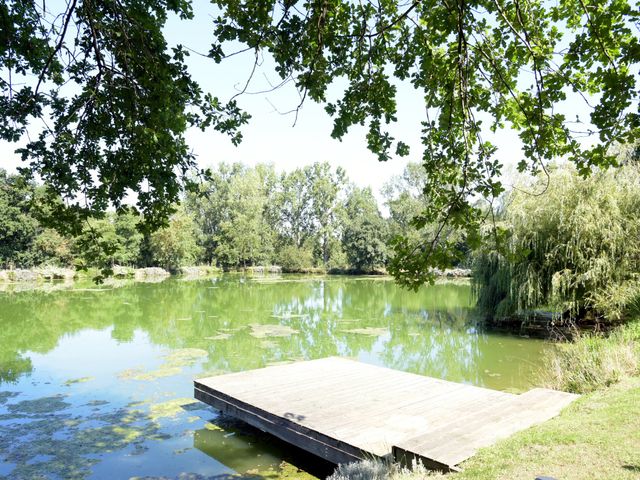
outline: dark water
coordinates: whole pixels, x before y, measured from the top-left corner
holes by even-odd
[[[327,466],[232,420],[218,416],[215,410],[193,400],[192,378],[249,369],[277,363],[339,355],[407,371],[503,390],[525,390],[545,345],[539,341],[479,332],[475,327],[470,286],[463,284],[441,284],[408,293],[386,279],[332,277],[324,278],[287,277],[252,279],[230,276],[200,281],[167,280],[161,283],[129,283],[99,286],[81,284],[42,290],[0,292],[0,479],[125,479],[141,477],[221,480],[238,473],[247,478],[312,478],[325,472]]]

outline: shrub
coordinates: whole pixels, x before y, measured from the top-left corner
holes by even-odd
[[[313,268],[313,253],[311,249],[304,246],[302,247],[298,247],[294,245],[286,245],[280,251],[278,257],[278,262],[284,272],[306,272]]]
[[[327,480],[418,480],[438,478],[445,478],[444,474],[426,469],[421,463],[414,462],[410,468],[404,468],[397,464],[387,463],[375,460],[364,460],[364,461],[338,465],[335,471]]]
[[[547,387],[576,393],[587,393],[616,383],[626,377],[640,374],[640,320],[616,328],[610,335],[598,334],[581,335],[570,343],[558,344],[544,363],[540,375],[541,382]]]

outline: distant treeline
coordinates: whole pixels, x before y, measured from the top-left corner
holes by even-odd
[[[409,164],[402,175],[389,179],[382,192],[388,216],[384,216],[371,189],[354,186],[341,168],[334,169],[327,163],[317,163],[285,173],[278,173],[272,165],[260,164],[254,167],[238,164],[220,164],[200,186],[198,192],[187,193],[166,227],[145,236],[137,227],[141,219],[136,213],[127,210],[88,220],[80,235],[68,236],[46,227],[39,221],[38,198],[42,188],[18,175],[10,175],[0,169],[0,268],[25,268],[43,265],[101,267],[112,265],[143,267],[156,266],[175,271],[181,266],[203,264],[232,269],[261,265],[279,265],[286,271],[342,270],[371,271],[384,268],[388,260],[390,244],[397,235],[416,236],[410,221],[425,207],[421,189],[424,184],[423,170],[419,165]]]
[[[421,165],[409,164],[402,175],[390,178],[381,193],[384,204],[379,205],[371,189],[355,186],[340,168],[334,169],[327,163],[317,163],[285,173],[277,172],[272,165],[220,164],[199,187],[199,191],[187,193],[164,228],[144,235],[138,227],[142,218],[127,209],[85,222],[79,235],[64,235],[43,225],[39,218],[48,216],[38,208],[42,187],[0,170],[0,268],[26,268],[45,265],[105,268],[110,266],[159,267],[176,272],[181,266],[210,265],[229,270],[256,266],[279,265],[286,272],[373,272],[387,267],[396,239],[419,248],[433,233],[432,228],[420,221],[420,213],[428,206],[422,192],[426,181]],[[640,315],[640,164],[637,154],[619,159],[621,166],[583,178],[572,166],[549,166],[547,173],[517,181],[515,188],[498,199],[488,220],[482,247],[470,253],[465,239],[451,234],[446,239],[458,246],[462,261],[473,266],[478,304],[488,318],[504,318],[541,309],[561,314],[563,318],[618,322]]]

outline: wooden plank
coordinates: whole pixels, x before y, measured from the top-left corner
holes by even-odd
[[[257,417],[256,424],[252,423],[252,419],[242,419],[245,421],[265,431],[269,431],[268,427],[279,428],[284,428],[312,437],[325,444],[334,446],[339,449],[349,452],[355,456],[360,456],[362,451],[344,442],[325,435],[299,423],[295,418],[282,417],[269,412],[265,411],[221,393],[215,395],[196,389],[195,394],[196,398],[220,409],[225,413],[233,415],[233,409],[238,409],[241,416],[244,411]],[[264,421],[268,421],[270,425],[264,423]]]
[[[261,429],[335,463],[344,463],[363,458],[388,457],[392,454],[420,457],[430,467],[451,468],[462,458],[473,453],[477,448],[513,431],[524,428],[536,419],[546,419],[565,405],[569,397],[536,390],[520,396],[379,367],[341,358],[329,358],[276,366],[196,380],[194,384],[196,398]]]
[[[285,441],[336,464],[341,463],[349,463],[363,459],[366,453],[349,447],[346,451],[340,449],[341,443],[336,441],[334,445],[329,445],[321,441],[316,437],[304,433],[292,428],[280,419],[274,418],[267,414],[260,415],[257,411],[245,409],[202,391],[196,390],[195,398],[216,408],[226,415],[233,416],[263,431],[271,434]]]
[[[562,409],[576,399],[576,395],[545,389],[535,389],[500,404],[470,412],[447,424],[426,434],[406,440],[393,447],[394,458],[405,460],[414,458],[427,459],[449,468],[454,467],[474,454],[480,448],[488,446],[515,433],[547,420],[559,414]]]
[[[335,430],[327,430],[333,435],[340,436],[348,436],[355,445],[361,445],[360,440],[372,430],[378,435],[378,442],[383,442],[391,446],[407,438],[435,430],[442,423],[448,423],[470,409],[476,409],[484,407],[489,404],[495,406],[497,402],[465,396],[456,396],[448,395],[441,398],[447,402],[434,405],[427,402],[417,403],[413,406],[418,408],[409,409],[400,407],[396,409],[390,408],[376,416],[368,415],[365,424],[375,425],[372,427],[361,427],[355,421]],[[371,441],[370,445],[375,442]]]
[[[352,370],[344,369],[338,373],[334,367],[334,357],[329,357],[325,359],[291,363],[284,365],[270,366],[257,369],[198,379],[196,381],[199,385],[208,386],[211,381],[218,388],[232,389],[238,395],[249,393],[255,395],[268,394],[274,391],[279,391],[284,388],[295,386],[301,377],[313,378],[315,382],[320,382],[327,371],[333,372],[334,379],[340,376],[346,381],[348,377],[353,377],[358,373]]]
[[[478,400],[478,392],[474,390],[469,390],[463,385],[458,385],[454,388],[439,388],[435,386],[428,390],[418,389],[403,397],[391,387],[389,389],[390,395],[385,398],[381,398],[366,410],[366,415],[370,422],[380,425],[381,423],[388,424],[392,429],[393,417],[408,416],[415,419],[414,421],[426,428],[431,428],[434,422],[440,417],[443,410],[453,413],[462,404],[467,404]],[[357,418],[352,419],[348,415],[343,422],[336,424],[336,434],[356,423],[358,429]],[[326,426],[333,427],[333,423]]]

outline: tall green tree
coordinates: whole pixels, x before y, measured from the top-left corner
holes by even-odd
[[[275,228],[268,213],[272,204],[277,179],[273,167],[269,165],[259,165],[255,167],[249,167],[238,164],[229,165],[221,164],[211,174],[211,179],[201,185],[199,192],[188,195],[186,202],[186,210],[193,214],[200,231],[199,243],[204,247],[206,261],[210,263],[217,262],[221,267],[230,268],[269,263],[273,260],[275,235]]]
[[[282,243],[292,245],[300,249],[313,234],[314,228],[312,210],[312,195],[309,175],[306,168],[298,168],[289,173],[282,173],[274,196],[273,211],[273,216]]]
[[[389,210],[390,244],[392,250],[389,261],[389,266],[392,271],[401,270],[411,267],[405,252],[420,252],[425,242],[438,236],[442,237],[440,243],[447,242],[447,261],[439,267],[444,268],[448,266],[468,265],[470,258],[470,247],[463,232],[448,225],[441,225],[436,222],[430,222],[424,215],[424,210],[429,207],[429,197],[425,194],[426,172],[422,165],[415,163],[409,163],[405,168],[402,174],[391,178],[383,187],[382,193],[385,198],[385,204]],[[415,258],[411,257],[410,262],[422,262],[418,253]],[[413,269],[423,273],[419,264],[413,263]]]
[[[314,227],[314,233],[321,263],[325,267],[329,265],[331,257],[332,245],[337,245],[339,236],[339,214],[343,199],[342,194],[347,184],[346,172],[339,166],[333,172],[328,162],[319,163],[317,162],[304,168],[309,186],[311,203],[311,216]]]
[[[387,229],[388,225],[381,215],[375,198],[370,188],[360,188],[354,187],[351,191],[345,204],[343,225],[342,244],[350,265],[357,270],[369,271],[385,265],[387,254],[387,240],[388,236]]]
[[[25,267],[32,266],[34,261],[32,246],[40,230],[38,222],[32,214],[32,201],[36,195],[36,187],[34,183],[27,180],[22,175],[10,175],[4,170],[0,168],[0,266],[5,268],[10,267]]]
[[[75,237],[75,241],[73,245],[73,251],[77,266],[82,269],[93,267],[103,269],[102,276],[108,274],[110,269],[116,265],[116,254],[120,246],[112,215],[105,215],[101,218],[88,218],[82,223],[83,228],[80,234]]]
[[[197,262],[200,253],[200,249],[196,243],[195,224],[192,217],[186,213],[183,209],[178,208],[171,218],[168,225],[153,233],[150,238],[150,252],[153,259],[153,264],[172,272],[178,271],[180,267],[192,265]]]
[[[230,164],[220,163],[216,169],[210,172],[208,180],[199,184],[198,190],[186,193],[185,208],[193,217],[198,227],[198,243],[203,249],[204,261],[208,264],[215,264],[215,252],[221,232],[221,224],[230,220],[232,214],[231,209],[232,185],[233,180],[245,171],[245,167],[238,163]]]
[[[421,240],[421,232],[414,227],[413,223],[421,214],[427,204],[427,199],[423,191],[426,180],[424,168],[419,164],[410,162],[405,168],[402,174],[393,177],[382,187],[382,194],[389,212],[390,234],[392,238],[399,237],[404,237],[416,242]]]
[[[96,267],[102,269],[104,274],[110,273],[110,268],[116,265],[135,266],[139,259],[143,236],[137,228],[142,219],[128,210],[124,210],[118,213],[110,212],[99,218],[90,218],[83,222],[83,229],[80,235],[76,236],[71,248],[73,255],[77,260],[77,266],[81,268],[90,267]]]
[[[234,177],[230,186],[231,196],[228,206],[230,211],[226,219],[220,225],[220,232],[217,237],[216,256],[218,262],[224,266],[249,266],[259,264],[271,263],[273,259],[274,231],[273,226],[268,223],[266,214],[275,177],[273,167],[261,165],[255,168],[249,169]]]
[[[144,219],[130,211],[125,210],[112,217],[114,228],[118,241],[118,247],[114,255],[114,261],[120,265],[132,266],[136,264],[139,258],[143,236],[138,226]]]

